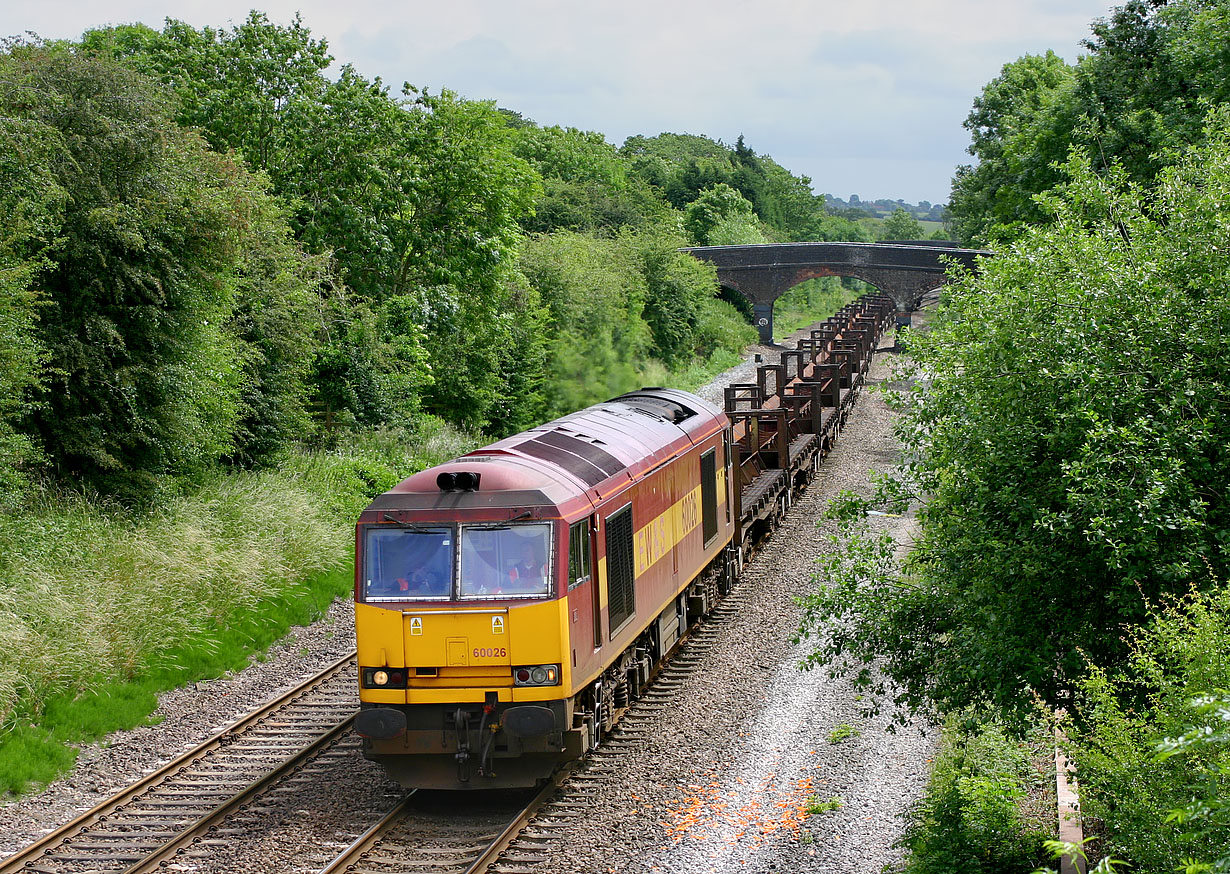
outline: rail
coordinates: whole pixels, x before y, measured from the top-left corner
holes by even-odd
[[[118,793],[0,863],[0,874],[45,867],[44,863],[83,865],[106,863],[114,870],[135,871],[150,870],[223,814],[236,807],[347,729],[358,707],[354,691],[355,653],[341,658]]]

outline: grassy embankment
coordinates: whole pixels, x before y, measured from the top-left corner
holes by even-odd
[[[825,277],[806,281],[786,292],[774,304],[774,333],[777,338],[785,337],[815,322],[826,319],[846,304],[876,289],[859,282],[857,290],[846,288],[837,277]]]

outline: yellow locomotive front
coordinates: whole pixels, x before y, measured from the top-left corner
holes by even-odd
[[[481,490],[474,458],[453,463],[467,470],[435,469],[413,477],[378,500],[359,520],[356,547],[356,625],[361,707],[356,723],[367,757],[382,763],[393,777],[408,787],[452,788],[528,786],[549,775],[578,740],[573,725],[566,602],[559,593],[567,593],[568,529],[553,498],[577,499],[576,491],[542,476],[533,464],[502,459],[483,466]]]

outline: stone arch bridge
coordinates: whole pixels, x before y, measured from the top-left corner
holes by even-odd
[[[751,303],[761,342],[772,343],[774,301],[789,289],[809,279],[826,276],[849,276],[863,280],[894,299],[900,311],[909,312],[916,308],[924,293],[945,283],[947,265],[951,260],[970,268],[976,268],[978,258],[992,256],[991,251],[956,248],[936,241],[891,241],[876,243],[836,242],[811,242],[686,248],[681,250],[716,265],[719,284],[741,295]]]

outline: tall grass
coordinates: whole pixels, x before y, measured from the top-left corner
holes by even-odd
[[[183,683],[241,668],[253,652],[264,649],[295,623],[309,622],[349,588],[354,519],[369,500],[412,472],[469,450],[478,440],[427,419],[414,430],[368,434],[335,451],[291,454],[276,471],[221,473],[154,510],[136,514],[84,495],[47,490],[20,512],[0,514],[0,792],[15,792],[48,780],[71,764],[75,755],[65,744],[87,741],[146,720],[157,704],[157,693]]]

